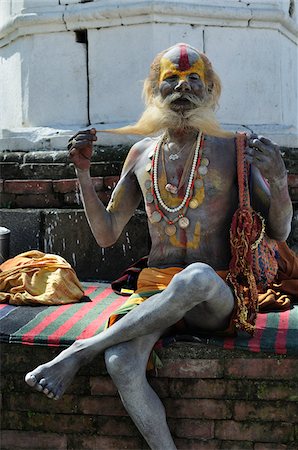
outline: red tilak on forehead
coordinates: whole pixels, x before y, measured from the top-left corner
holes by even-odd
[[[187,50],[187,48],[185,44],[182,44],[178,47],[180,47],[180,51],[179,66],[179,70],[181,71],[185,71],[189,69],[190,69],[191,66],[189,60]]]

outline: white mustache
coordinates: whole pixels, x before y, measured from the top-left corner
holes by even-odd
[[[181,99],[185,99],[189,101],[197,107],[202,106],[204,105],[206,100],[205,99],[201,99],[196,96],[192,94],[186,93],[181,93],[178,92],[171,94],[164,99],[163,98],[163,103],[167,105],[168,105],[177,100],[181,98]]]

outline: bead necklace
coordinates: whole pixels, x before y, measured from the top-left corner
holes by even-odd
[[[197,142],[195,150],[192,164],[190,174],[185,193],[184,197],[181,203],[177,207],[172,208],[165,204],[161,196],[158,183],[158,161],[160,150],[164,142],[164,134],[156,146],[154,156],[152,160],[152,171],[151,169],[153,195],[155,200],[155,206],[158,202],[162,208],[166,211],[170,213],[175,213],[181,211],[185,206],[187,209],[191,196],[196,168],[200,163],[201,158],[202,154],[202,131],[198,135]]]
[[[176,186],[168,182],[167,178],[167,174],[165,161],[165,157],[164,146],[161,152],[162,165],[162,169],[166,179],[165,190],[173,195],[177,195],[180,190],[184,184],[185,182],[187,173],[189,173],[193,160],[193,152],[194,148],[196,145],[196,141],[195,141],[192,147],[188,157],[184,166],[183,172],[180,179],[178,186]]]

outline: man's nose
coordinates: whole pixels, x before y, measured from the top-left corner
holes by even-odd
[[[182,91],[182,92],[187,91],[189,91],[191,89],[189,84],[187,80],[185,79],[181,79],[175,87],[175,90]]]

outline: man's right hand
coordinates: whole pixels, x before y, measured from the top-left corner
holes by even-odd
[[[69,157],[71,161],[77,169],[82,170],[89,170],[93,147],[93,142],[97,140],[95,127],[89,130],[80,131],[70,138],[68,142]]]

